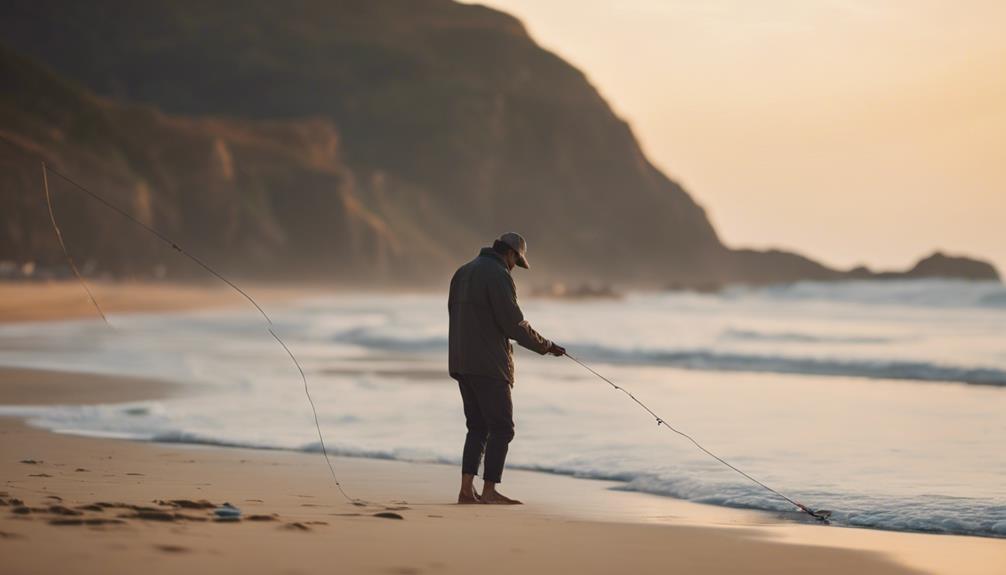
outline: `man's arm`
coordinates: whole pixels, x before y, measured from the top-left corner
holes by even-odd
[[[548,353],[554,344],[534,330],[524,318],[516,297],[516,289],[512,279],[508,274],[500,274],[499,278],[488,285],[490,305],[497,323],[508,337],[524,347],[540,354]]]

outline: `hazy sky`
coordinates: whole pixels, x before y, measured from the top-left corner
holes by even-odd
[[[707,209],[720,234],[729,245],[792,248],[837,266],[904,267],[937,248],[991,259],[1006,272],[1006,0],[490,0],[487,4],[521,17],[537,41],[581,68],[622,117],[628,119],[652,161],[685,186]]]

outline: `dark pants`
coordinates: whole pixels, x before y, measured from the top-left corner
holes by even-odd
[[[467,433],[463,454],[462,473],[476,475],[480,461],[485,453],[483,476],[484,481],[500,483],[509,443],[514,437],[513,411],[510,385],[506,380],[481,376],[459,375],[459,386],[463,400],[467,429]]]

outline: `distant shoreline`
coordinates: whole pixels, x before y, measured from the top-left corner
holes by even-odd
[[[89,285],[103,311],[114,313],[153,313],[215,308],[230,308],[249,305],[240,295],[225,285],[211,286],[201,284],[88,281]],[[56,281],[37,282],[27,281],[12,281],[0,282],[0,323],[68,320],[73,319],[101,319],[80,283],[73,279]],[[319,294],[320,290],[308,288],[253,285],[247,289],[262,303],[277,303]]]

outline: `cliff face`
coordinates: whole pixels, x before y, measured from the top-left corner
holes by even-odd
[[[146,106],[116,104],[91,95],[6,50],[0,50],[0,75],[16,86],[0,99],[0,135],[7,139],[0,154],[0,260],[35,261],[44,265],[59,264],[63,259],[51,230],[41,188],[41,159],[128,211],[131,215],[227,268],[250,275],[263,268],[304,277],[333,275],[342,265],[377,278],[387,273],[403,251],[395,235],[358,198],[352,173],[342,164],[338,135],[328,120],[258,122],[170,117]],[[64,233],[76,259],[86,270],[123,276],[195,275],[193,267],[142,231],[57,177],[49,176],[49,186]]]
[[[21,75],[3,101],[3,132],[49,157],[55,166],[109,193],[170,231],[178,231],[240,274],[436,282],[501,231],[519,230],[529,239],[537,280],[598,280],[649,286],[832,279],[845,275],[791,252],[726,249],[702,209],[680,186],[649,164],[626,123],[619,119],[579,70],[536,45],[516,18],[484,7],[443,0],[132,1],[7,0],[0,24],[0,40],[107,100],[69,85],[6,52],[4,66],[17,66]],[[4,152],[3,201],[22,211],[6,212],[8,245],[0,246],[0,258],[55,257],[47,228],[34,216],[37,175]],[[117,232],[87,240],[87,256],[114,273],[145,273],[150,255],[137,245],[116,243]],[[109,215],[68,196],[72,235],[109,224]]]

